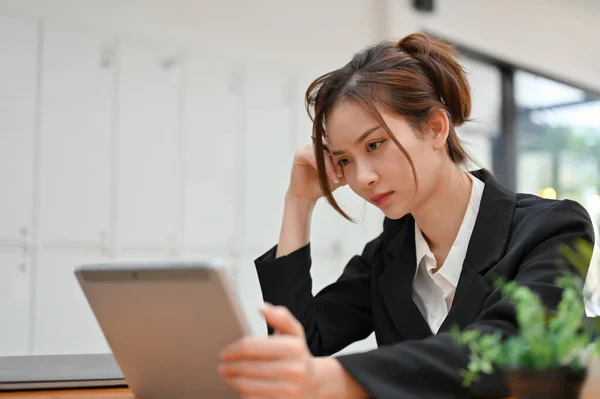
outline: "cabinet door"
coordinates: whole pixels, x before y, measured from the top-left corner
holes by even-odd
[[[150,246],[155,247],[168,247],[176,238],[177,163],[179,136],[178,118],[179,110],[179,64],[169,58],[169,54],[153,46],[135,42],[125,42],[120,48],[118,124],[117,231],[117,242],[120,247],[134,248]]]
[[[34,166],[34,138],[36,115],[37,49],[37,22],[33,19],[27,19],[0,11],[0,53],[2,57],[0,64],[0,123],[0,197],[3,201],[0,210],[0,243],[16,245],[20,243],[23,235],[28,236],[31,229],[33,208]]]
[[[112,44],[109,37],[49,22],[45,24],[43,54],[40,183],[40,242],[82,242],[100,245],[100,241],[108,234],[110,215],[110,187],[111,147],[113,132],[113,107],[115,95],[115,62],[111,54]]]
[[[186,70],[183,121],[183,152],[184,206],[183,210],[184,244],[187,249],[231,249],[238,245],[236,231],[237,222],[241,219],[242,193],[239,175],[241,174],[243,149],[237,139],[244,121],[241,115],[241,81],[240,70],[225,62],[191,56],[188,60]]]
[[[261,70],[250,69],[245,79],[245,103],[244,112],[246,116],[245,153],[245,207],[244,211],[245,221],[244,248],[253,251],[262,251],[275,244],[278,238],[281,225],[285,193],[288,187],[294,151],[293,126],[292,79],[286,76]]]
[[[108,345],[74,274],[75,268],[79,265],[87,263],[105,262],[109,260],[98,252],[90,251],[63,249],[43,249],[38,252],[35,291],[34,316],[34,354],[65,354],[88,353],[105,353],[110,352]]]
[[[25,258],[20,251],[3,249],[0,252],[0,320],[2,320],[2,328],[0,328],[0,356],[24,355],[28,354],[29,336],[30,330],[29,326],[30,310],[30,272],[29,257]]]

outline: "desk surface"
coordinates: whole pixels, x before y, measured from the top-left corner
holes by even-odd
[[[0,399],[7,398],[32,399],[72,399],[76,398],[85,399],[141,399],[132,394],[128,388],[103,388],[101,389],[82,389],[60,390],[43,390],[33,391],[11,392],[0,392]],[[600,398],[600,379],[593,378],[591,379],[588,378],[581,396],[582,399],[595,399]]]
[[[104,389],[88,389],[66,390],[31,391],[23,392],[0,392],[0,398],[45,399],[72,399],[76,397],[83,399],[137,399],[127,388],[106,388]]]

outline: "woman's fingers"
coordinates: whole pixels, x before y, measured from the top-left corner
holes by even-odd
[[[341,166],[334,163],[331,154],[327,148],[323,150],[323,155],[327,178],[335,185],[340,184],[340,180],[343,176],[343,170]],[[317,162],[314,155],[314,146],[312,146],[311,155],[306,159],[315,170],[318,170]]]
[[[242,377],[248,377],[262,379],[283,379],[297,381],[301,380],[306,377],[307,370],[301,362],[285,360],[264,361],[256,362],[258,361],[240,360],[221,364],[218,369],[220,374],[227,378]]]
[[[236,341],[224,349],[221,354],[222,361],[249,360],[247,359],[265,360],[269,360],[288,358],[294,358],[303,354],[307,350],[303,345],[304,341],[294,336],[280,334],[280,335],[268,337],[260,337],[248,336]]]
[[[304,330],[301,324],[291,313],[285,306],[274,306],[268,303],[265,303],[262,312],[269,326],[273,328],[281,334],[293,335],[304,339]]]
[[[333,183],[338,184],[339,182],[338,172],[337,171],[330,155],[328,151],[324,151],[324,157],[326,169],[327,174],[329,178]]]
[[[264,380],[241,377],[234,378],[225,378],[226,383],[239,392],[244,397],[256,397],[279,398],[299,397],[302,388],[296,384],[287,381],[271,380]]]
[[[340,180],[341,181],[344,176],[343,171],[343,170],[342,166],[336,163],[334,163],[335,171],[336,169],[336,174],[337,176]]]

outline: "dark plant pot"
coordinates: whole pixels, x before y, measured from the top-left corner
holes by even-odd
[[[558,369],[541,370],[521,369],[510,369],[504,370],[508,387],[514,399],[578,399],[584,382],[587,376],[587,369],[556,368]]]

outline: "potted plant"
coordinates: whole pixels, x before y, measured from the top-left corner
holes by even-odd
[[[455,342],[465,345],[470,349],[469,363],[464,371],[464,385],[468,386],[479,377],[480,373],[491,374],[495,368],[500,368],[504,373],[508,387],[513,397],[517,399],[559,398],[563,399],[578,398],[587,374],[587,367],[593,353],[600,353],[600,342],[594,333],[600,329],[599,319],[587,320],[585,313],[584,299],[588,299],[590,294],[584,291],[584,283],[592,253],[592,245],[586,241],[579,241],[573,248],[566,246],[560,248],[565,261],[574,266],[579,273],[575,273],[567,268],[565,263],[558,265],[562,270],[555,283],[563,289],[562,297],[556,309],[552,310],[546,308],[538,296],[528,288],[517,284],[513,281],[496,281],[497,287],[514,303],[518,325],[518,334],[505,339],[499,333],[485,334],[475,330],[459,331],[456,326],[452,331]]]

